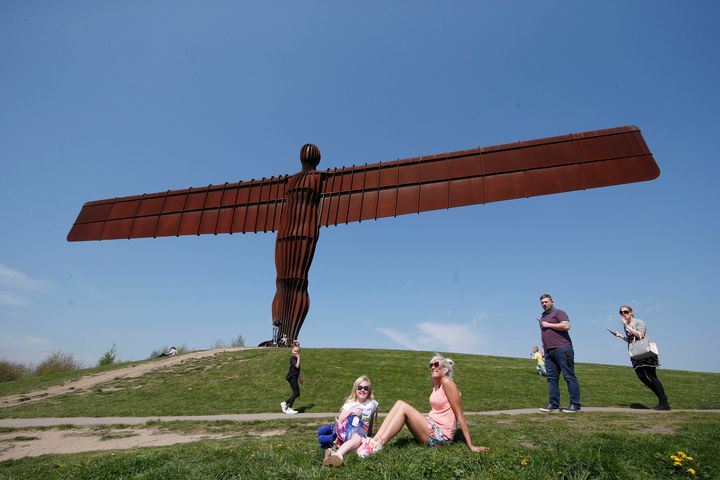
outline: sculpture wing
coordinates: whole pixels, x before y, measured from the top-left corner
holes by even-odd
[[[258,180],[178,190],[88,202],[84,204],[67,238],[68,241],[123,239],[151,237],[247,232],[274,231],[279,227],[288,175]]]
[[[462,151],[326,171],[322,190],[320,223],[324,226],[454,207],[651,180],[659,176],[660,171],[638,128],[633,126],[627,126]]]

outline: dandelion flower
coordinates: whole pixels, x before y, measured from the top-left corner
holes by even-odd
[[[675,461],[677,462],[682,460],[678,457],[679,456],[674,455],[671,455],[670,458]]]
[[[529,464],[529,460],[528,458],[524,458],[521,460],[521,464],[524,466],[527,466]]]
[[[688,468],[687,471],[688,472],[692,475],[694,476],[696,474],[696,470],[693,468]]]
[[[674,466],[682,466],[682,462],[678,461],[675,461],[674,464]]]

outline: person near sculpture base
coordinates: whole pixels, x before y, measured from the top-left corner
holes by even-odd
[[[300,395],[299,383],[302,383],[300,376],[300,367],[301,363],[300,356],[300,345],[295,345],[292,349],[292,354],[289,360],[289,369],[286,375],[286,379],[290,385],[292,390],[292,394],[285,402],[281,402],[281,408],[282,412],[291,415],[299,413],[292,408],[294,402]]]

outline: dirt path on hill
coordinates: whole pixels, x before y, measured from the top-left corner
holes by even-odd
[[[285,434],[285,430],[254,431],[239,433],[213,433],[209,432],[195,433],[183,433],[169,432],[154,428],[126,428],[120,429],[74,428],[70,430],[25,430],[0,433],[0,462],[27,457],[35,457],[47,454],[68,454],[95,451],[118,450],[136,448],[165,446],[207,440],[215,440],[240,436],[245,437],[265,437]]]
[[[137,378],[149,372],[159,369],[166,368],[180,364],[190,360],[212,356],[222,352],[242,350],[255,347],[239,347],[235,348],[225,348],[197,351],[175,356],[153,360],[132,366],[86,376],[57,386],[52,386],[44,389],[22,394],[7,396],[0,398],[0,408],[7,407],[38,400],[70,392],[87,390],[99,384],[121,379]]]
[[[240,422],[278,420],[285,418],[304,419],[317,426],[336,414],[332,412],[318,413],[302,413],[289,417],[281,413],[237,414],[194,416],[156,417],[59,418],[13,419],[0,419],[0,428],[8,429],[0,434],[0,462],[27,457],[34,457],[46,454],[60,454],[164,446],[199,441],[238,437],[265,437],[283,435],[287,430],[280,428],[237,431],[228,433],[199,432],[174,432],[155,425],[140,427],[132,426],[145,424],[150,421],[167,422],[180,420],[209,422],[223,420]],[[571,415],[584,415],[596,413],[629,413],[635,415],[667,415],[671,413],[701,412],[707,414],[720,414],[720,410],[674,410],[670,412],[613,407],[583,407],[584,413]],[[552,416],[565,414],[540,413],[537,408],[476,412],[464,412],[468,416],[535,415]],[[58,427],[69,424],[75,425],[72,429]],[[113,424],[121,427],[109,428]]]

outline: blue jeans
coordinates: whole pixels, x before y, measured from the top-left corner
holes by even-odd
[[[579,384],[574,372],[574,351],[572,347],[561,347],[559,348],[551,349],[545,352],[545,363],[547,375],[549,398],[549,405],[556,408],[559,407],[560,400],[559,381],[559,374],[562,373],[568,387],[569,399],[570,406],[580,407],[580,389]]]

